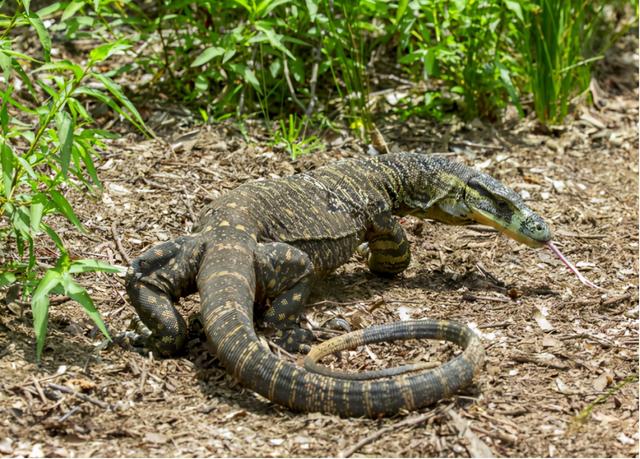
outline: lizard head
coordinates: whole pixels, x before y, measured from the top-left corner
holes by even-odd
[[[551,230],[545,221],[525,204],[520,195],[489,175],[470,169],[464,180],[460,176],[449,175],[449,190],[443,197],[435,202],[433,206],[427,213],[428,217],[445,223],[462,225],[476,223],[492,227],[517,241],[532,247],[541,247],[551,240],[552,234]]]
[[[443,158],[431,158],[426,167],[421,168],[421,173],[408,190],[409,191],[403,198],[399,214],[408,214],[430,219],[451,225],[466,225],[476,223],[492,227],[513,239],[534,248],[541,247],[551,240],[552,233],[546,222],[525,204],[520,195],[490,176],[459,163],[449,161]],[[417,161],[425,161],[419,157]]]

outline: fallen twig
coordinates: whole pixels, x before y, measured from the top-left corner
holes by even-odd
[[[61,422],[63,422],[78,411],[80,410],[80,406],[78,405],[76,405],[63,415],[59,417],[58,421]]]
[[[601,302],[601,306],[606,307],[611,307],[632,298],[632,294],[630,293],[626,293],[626,294],[610,298]]]
[[[515,354],[510,357],[513,361],[520,363],[532,363],[541,366],[555,369],[560,370],[566,370],[570,368],[569,365],[558,362],[559,363],[554,362],[549,359],[544,359],[538,355],[534,355],[530,356],[525,354]]]
[[[423,423],[439,414],[443,412],[445,408],[440,408],[430,412],[421,414],[420,415],[405,419],[401,421],[380,429],[376,431],[349,447],[338,453],[338,456],[344,458],[350,457],[362,447],[376,440],[387,433],[407,426],[414,426]]]
[[[475,301],[480,300],[507,303],[511,302],[511,300],[506,298],[495,297],[483,296],[478,296],[468,293],[464,293],[462,297],[463,301]]]
[[[122,245],[120,237],[117,231],[116,224],[114,221],[111,226],[112,237],[113,237],[117,249],[120,254],[125,262],[129,265],[132,263],[130,258],[124,249]]]
[[[498,328],[507,328],[512,325],[513,325],[513,322],[501,322],[499,323],[491,323],[487,324],[479,325],[478,326],[479,329]]]
[[[577,334],[567,335],[558,337],[561,341],[565,341],[577,339],[585,339],[590,340],[600,345],[606,349],[613,347],[618,347],[612,342],[594,336],[587,333],[579,333]]]
[[[497,430],[490,431],[475,425],[471,425],[470,428],[476,432],[480,433],[489,437],[498,439],[506,443],[511,444],[516,444],[519,438],[515,435]]]
[[[67,386],[50,383],[46,386],[53,390],[69,394],[84,401],[91,403],[104,409],[109,409],[110,405],[107,403],[90,396],[75,391]]]
[[[493,150],[501,150],[505,148],[502,146],[498,146],[485,144],[481,144],[468,141],[460,140],[456,141],[450,142],[450,145],[461,145],[474,148],[481,148]]]

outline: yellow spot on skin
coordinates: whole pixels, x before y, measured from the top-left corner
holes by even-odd
[[[244,225],[239,224],[235,226],[235,230],[236,229],[240,231],[245,231],[246,229]]]
[[[209,232],[213,230],[213,227],[210,225],[209,225],[205,228],[205,232]]]
[[[286,240],[286,235],[284,233],[280,233],[278,236],[279,239],[282,240]]]
[[[281,314],[278,314],[278,320],[280,321],[284,321],[286,317],[287,316],[283,313],[279,313]]]
[[[292,296],[293,301],[297,302],[301,301],[302,297],[302,295],[298,293],[297,293]]]
[[[268,283],[267,286],[269,289],[273,289],[274,288],[276,284],[276,280],[275,279],[271,279]]]
[[[218,224],[218,227],[226,227],[230,226],[230,223],[228,221],[224,220],[222,221]]]
[[[231,208],[235,208],[237,207],[237,203],[235,202],[231,202],[227,203],[226,207]]]

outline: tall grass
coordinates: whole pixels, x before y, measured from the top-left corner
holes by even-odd
[[[523,57],[522,62],[530,78],[529,87],[533,97],[535,111],[538,118],[544,124],[561,122],[568,112],[571,99],[588,88],[591,76],[591,64],[604,56],[600,55],[587,57],[585,51],[589,49],[593,39],[595,21],[602,9],[602,5],[594,6],[592,1],[584,0],[533,0],[524,10],[521,18],[522,32],[519,49]]]

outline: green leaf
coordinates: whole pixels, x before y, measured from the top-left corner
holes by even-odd
[[[29,14],[30,4],[30,0],[22,0],[22,3],[24,7],[26,13]]]
[[[127,120],[128,120],[144,133],[149,133],[142,118],[135,107],[124,94],[119,86],[112,80],[106,76],[98,73],[92,72],[92,76],[99,80],[105,87],[115,98],[118,102],[128,110],[129,114],[122,113]]]
[[[40,17],[37,14],[31,13],[27,16],[29,21],[35,29],[38,36],[40,42],[43,48],[44,60],[48,62],[50,60],[51,44],[51,39]]]
[[[12,57],[7,54],[1,51],[0,52],[0,69],[3,71],[4,81],[10,81],[10,75],[12,68]],[[5,90],[5,95],[7,92]]]
[[[52,289],[59,285],[61,280],[61,274],[55,269],[49,269],[44,276],[39,282],[33,294],[31,303],[32,309],[34,329],[36,337],[37,348],[36,353],[36,359],[39,361],[44,346],[48,323],[49,293]]]
[[[0,147],[0,163],[2,167],[2,175],[4,196],[8,198],[11,194],[12,190],[13,170],[13,159],[14,155],[10,147],[3,143]]]
[[[65,9],[60,20],[65,21],[70,18],[84,5],[84,1],[72,1]]]
[[[48,225],[41,221],[41,226],[49,236],[52,239],[63,256],[67,256],[67,251],[61,239],[53,229]]]
[[[0,125],[2,129],[2,133],[5,137],[9,131],[9,117],[7,105],[10,101],[13,102],[11,96],[13,89],[13,85],[7,85],[7,86],[2,97],[2,106],[0,110]],[[5,79],[7,79],[6,76],[5,74]]]
[[[244,7],[250,14],[253,13],[253,9],[248,3],[246,0],[232,0],[236,3]]]
[[[226,51],[223,47],[217,47],[213,46],[215,47],[210,47],[206,49],[191,63],[190,67],[196,67],[202,65],[219,56],[224,54]]]
[[[398,8],[397,8],[395,21],[396,25],[399,24],[399,23],[402,18],[403,17],[408,5],[408,0],[400,0],[398,3]]]
[[[222,64],[224,64],[228,62],[236,53],[236,50],[232,48],[233,49],[227,49],[224,54],[222,61]]]
[[[44,195],[38,193],[32,200],[30,211],[30,225],[31,233],[35,236],[39,229],[45,205]]]
[[[520,101],[517,91],[513,84],[508,70],[500,63],[496,63],[499,70],[500,79],[502,82],[512,102],[515,106],[521,118],[524,117],[524,112],[522,107]]]
[[[72,262],[69,269],[69,273],[77,273],[94,272],[98,271],[102,272],[123,273],[123,268],[118,266],[111,265],[107,263],[102,262],[98,260],[88,259],[80,259]]]
[[[14,273],[4,271],[6,272],[0,272],[0,288],[5,287],[14,283],[17,279]]]
[[[309,12],[309,16],[311,21],[315,21],[317,14],[318,8],[318,4],[316,0],[305,0],[306,5]]]
[[[125,40],[121,39],[114,42],[101,45],[93,49],[90,53],[90,62],[93,64],[100,62],[108,58],[115,53],[121,51],[128,49],[130,46]]]
[[[15,158],[20,164],[30,177],[31,178],[38,181],[38,177],[33,169],[26,159],[24,157],[17,155],[19,156],[15,156]]]
[[[272,29],[270,23],[265,26],[265,22],[261,22],[256,24],[256,28],[262,32],[272,46],[287,55],[290,59],[294,60],[295,58],[291,52],[286,48],[282,42],[283,36],[277,33]]]
[[[46,18],[51,15],[55,13],[64,7],[64,5],[60,2],[55,2],[37,11],[38,16],[41,18]]]
[[[65,273],[62,277],[62,283],[66,295],[67,295],[82,305],[86,312],[107,339],[111,340],[110,336],[104,323],[99,313],[95,307],[92,300],[84,287],[83,287],[75,281],[69,273]]]
[[[522,9],[520,4],[521,2],[520,1],[512,0],[505,0],[504,2],[507,9],[514,13],[517,17],[519,20],[524,22],[524,17]]]
[[[60,161],[63,177],[67,178],[67,176],[70,160],[73,141],[73,136],[74,124],[72,119],[68,113],[64,111],[60,111],[56,116],[57,129],[58,139],[60,143]]]
[[[55,207],[59,211],[81,231],[86,232],[80,221],[75,214],[71,206],[66,199],[61,193],[56,190],[50,190],[49,193],[51,197]]]
[[[82,79],[84,72],[82,67],[67,60],[60,61],[47,63],[39,67],[35,70],[36,72],[51,71],[61,72],[64,71],[69,71],[73,72],[76,81],[80,81]]]
[[[258,5],[256,9],[256,17],[263,17],[267,16],[270,12],[278,6],[283,4],[288,3],[292,0],[262,0]]]
[[[251,69],[246,66],[242,64],[231,64],[230,67],[235,73],[241,76],[247,82],[252,85],[257,92],[261,93],[259,82],[254,73]]]

